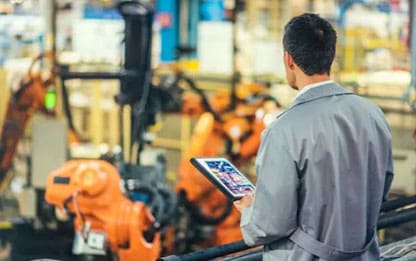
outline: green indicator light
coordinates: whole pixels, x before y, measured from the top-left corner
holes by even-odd
[[[57,100],[56,96],[56,92],[52,90],[49,91],[48,90],[45,96],[45,107],[47,110],[51,110],[55,108],[56,104],[56,100]]]

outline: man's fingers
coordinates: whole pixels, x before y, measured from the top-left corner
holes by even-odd
[[[239,206],[241,205],[241,200],[237,200],[233,202],[234,206],[238,207]]]

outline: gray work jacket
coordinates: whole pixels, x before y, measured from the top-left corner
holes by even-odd
[[[328,260],[317,256],[292,241],[289,236],[299,229],[318,243],[343,251],[360,251],[367,243],[369,247],[362,255],[346,260],[379,260],[380,252],[375,234],[377,219],[382,200],[389,190],[393,175],[390,131],[381,110],[371,102],[345,89],[333,82],[311,89],[297,97],[292,105],[264,130],[256,162],[257,182],[253,205],[243,210],[241,224],[244,240],[249,245],[264,244],[263,260],[291,260],[296,261],[319,260]],[[334,257],[329,260],[344,260]]]

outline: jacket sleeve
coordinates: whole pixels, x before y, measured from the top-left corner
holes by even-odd
[[[389,198],[387,198],[393,179],[393,173],[394,173],[393,169],[393,165],[392,150],[391,145],[390,145],[388,157],[387,162],[387,166],[385,180],[384,188],[383,193],[383,201],[385,201]]]
[[[288,236],[297,228],[297,196],[298,178],[296,165],[287,148],[284,136],[273,129],[266,129],[262,137],[262,142],[257,156],[256,163],[257,180],[253,203],[251,206],[243,210],[240,224],[244,240],[249,245],[267,244]]]

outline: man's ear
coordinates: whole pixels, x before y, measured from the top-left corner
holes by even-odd
[[[284,51],[284,58],[286,65],[287,63],[288,68],[292,70],[294,69],[294,64],[295,66],[293,58],[287,51]]]

